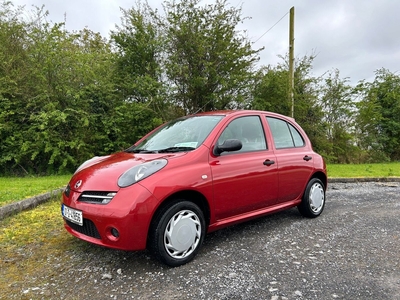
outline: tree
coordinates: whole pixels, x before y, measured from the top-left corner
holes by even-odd
[[[161,121],[147,105],[130,101],[122,96],[114,77],[116,66],[111,44],[98,34],[86,29],[76,32],[65,31],[64,24],[51,24],[46,19],[48,13],[43,7],[34,9],[27,15],[22,8],[14,9],[10,3],[3,3],[0,12],[0,57],[2,61],[0,68],[0,149],[0,168],[2,173],[18,173],[18,169],[25,172],[38,174],[47,173],[72,172],[81,163],[92,156],[106,154],[129,146],[155,126],[159,125]]]
[[[123,98],[129,101],[142,102],[140,103],[151,102],[156,97],[161,87],[161,78],[160,61],[162,54],[162,38],[152,16],[152,9],[146,4],[137,3],[137,8],[132,8],[127,10],[121,9],[123,15],[121,26],[117,26],[116,30],[111,32],[111,39],[116,51],[116,57],[115,62],[116,66],[115,75],[117,87]]]
[[[323,153],[324,146],[326,138],[323,128],[322,119],[323,116],[321,108],[318,102],[318,95],[316,87],[318,80],[310,75],[314,56],[307,56],[296,60],[295,72],[294,109],[296,121],[300,124],[307,133],[312,142],[315,149]],[[289,116],[291,107],[288,97],[289,84],[288,61],[288,57],[281,57],[284,63],[280,63],[275,67],[270,66],[259,71],[256,77],[253,92],[254,99],[249,106],[249,108],[263,110],[268,110]]]
[[[294,76],[295,85],[294,92],[294,116],[296,120],[302,127],[306,131],[308,136],[312,142],[314,149],[324,155],[325,155],[326,137],[324,130],[323,117],[324,113],[319,102],[318,85],[320,81],[320,78],[316,78],[312,76],[312,63],[316,56],[314,54],[297,59],[296,62]],[[288,62],[288,58],[284,61]]]
[[[358,134],[360,141],[360,146],[364,149],[372,152],[374,161],[391,160],[400,160],[400,77],[386,69],[378,69],[374,81],[368,84],[363,84],[364,92],[364,96],[358,105],[359,109],[359,113],[357,119],[359,127]]]
[[[24,133],[29,116],[26,112],[26,103],[24,103],[24,96],[26,83],[29,79],[30,70],[27,61],[28,56],[27,49],[27,24],[19,19],[23,12],[21,8],[15,9],[11,2],[2,2],[0,8],[0,107],[0,168],[14,163],[18,164],[18,160],[15,156],[15,152],[20,151]]]
[[[260,110],[265,110],[287,115],[290,110],[290,106],[288,101],[284,101],[288,98],[288,71],[282,68],[282,64],[276,67],[268,66],[260,69],[256,74],[253,95],[253,99],[250,105],[250,108]]]
[[[353,89],[348,83],[348,78],[342,79],[341,80],[339,70],[335,69],[335,70],[328,72],[324,80],[324,84],[320,86],[320,101],[324,115],[323,120],[326,130],[326,134],[328,142],[326,149],[327,151],[326,156],[328,161],[336,163],[348,163],[355,158],[354,134],[355,126],[354,122],[355,106],[353,99]]]
[[[188,114],[201,110],[212,110],[244,107],[245,101],[249,101],[249,87],[252,77],[252,69],[254,62],[258,60],[258,50],[253,50],[250,43],[244,35],[237,30],[238,23],[243,21],[241,14],[241,9],[227,8],[227,1],[218,1],[214,4],[199,6],[200,0],[179,1],[165,2],[165,18],[158,20],[165,30],[166,38],[166,58],[165,69],[171,89],[171,97],[177,105],[181,105]]]

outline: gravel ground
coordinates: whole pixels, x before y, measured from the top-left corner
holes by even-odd
[[[371,183],[334,183],[329,186],[325,211],[318,219],[305,219],[294,209],[272,215],[215,232],[206,236],[205,242],[197,257],[189,264],[176,268],[169,268],[158,263],[146,252],[127,252],[112,250],[90,245],[65,253],[65,257],[48,257],[49,274],[39,274],[26,282],[21,294],[15,295],[16,299],[231,299],[400,299],[400,183]]]

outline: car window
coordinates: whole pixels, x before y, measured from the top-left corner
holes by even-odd
[[[295,147],[301,147],[305,145],[304,140],[300,134],[297,130],[298,129],[294,128],[291,124],[288,124],[291,132]]]
[[[263,129],[260,118],[257,116],[248,116],[244,117],[241,117],[231,121],[228,125],[223,131],[218,140],[218,145],[221,145],[225,140],[230,139],[237,139],[241,141],[243,146],[241,150],[234,152],[241,152],[261,150],[266,150],[267,146]]]
[[[271,117],[267,117],[267,119],[273,138],[276,149],[288,148],[299,147],[304,146],[304,140],[298,131],[290,124],[283,120]]]

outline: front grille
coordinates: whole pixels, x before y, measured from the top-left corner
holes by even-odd
[[[101,239],[100,235],[95,225],[91,220],[83,218],[83,226],[78,225],[67,220],[66,221],[67,225],[73,229],[73,230],[85,235],[98,239]]]
[[[84,191],[80,196],[78,200],[79,201],[87,203],[98,204],[105,204],[109,203],[116,194],[116,192],[100,191]]]

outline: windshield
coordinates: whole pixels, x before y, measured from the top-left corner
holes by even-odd
[[[126,150],[127,152],[142,153],[180,152],[193,150],[200,146],[212,130],[223,117],[224,116],[192,116],[190,117],[182,118],[169,122],[148,137],[139,144]]]

